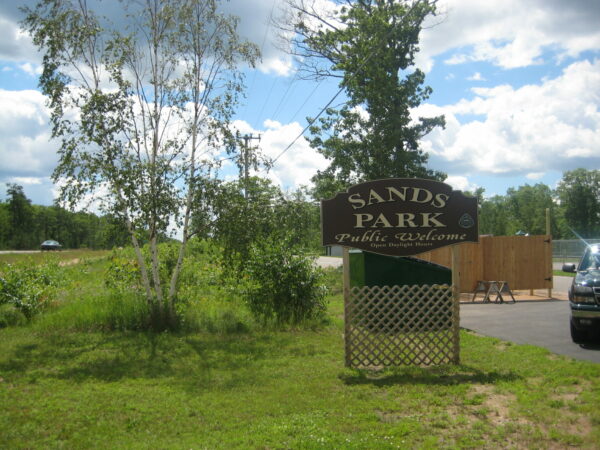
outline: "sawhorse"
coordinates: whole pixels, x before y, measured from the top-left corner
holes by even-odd
[[[504,281],[487,281],[479,280],[473,296],[471,301],[474,302],[476,297],[479,292],[484,292],[485,294],[483,300],[484,304],[485,303],[491,302],[491,295],[496,294],[494,302],[498,303],[504,303],[504,299],[501,293],[508,293],[512,299],[512,303],[517,303],[509,287],[508,282]]]

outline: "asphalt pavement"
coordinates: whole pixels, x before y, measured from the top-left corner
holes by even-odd
[[[567,291],[573,279],[570,277],[554,276],[553,281],[552,299],[544,298],[544,293],[547,297],[547,291],[541,290],[535,292],[536,296],[517,296],[517,302],[497,303],[461,302],[460,321],[461,327],[472,330],[480,334],[497,338],[519,344],[528,344],[545,348],[554,353],[569,356],[576,359],[592,361],[600,363],[600,342],[583,346],[573,343],[570,334],[569,322],[570,318],[570,310],[567,298]]]
[[[529,344],[545,348],[556,354],[566,355],[576,359],[592,361],[600,364],[600,343],[592,345],[581,346],[573,343],[570,336],[569,323],[570,313],[568,301],[560,300],[538,300],[534,301],[518,301],[514,303],[461,303],[460,322],[461,327],[472,330],[480,334],[494,337],[519,344]]]

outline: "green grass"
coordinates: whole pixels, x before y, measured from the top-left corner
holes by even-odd
[[[15,263],[25,261],[31,261],[35,263],[42,263],[50,259],[57,259],[60,261],[71,262],[76,260],[93,259],[101,258],[106,256],[111,252],[108,250],[98,250],[81,249],[77,250],[69,250],[48,252],[46,251],[42,252],[40,251],[33,253],[14,253],[0,254],[0,263]]]
[[[217,332],[152,333],[127,331],[83,331],[47,321],[62,310],[58,308],[26,327],[0,329],[0,448],[225,448],[443,448],[506,447],[562,448],[566,447],[595,448],[600,440],[600,365],[557,356],[537,347],[516,345],[462,331],[461,336],[461,365],[425,368],[405,367],[376,372],[351,370],[343,367],[343,306],[337,282],[335,296],[330,299],[330,324],[315,330],[247,330],[241,333]],[[79,291],[81,303],[99,288],[98,265],[91,264],[84,275],[73,269],[66,306],[74,303]],[[329,271],[330,282],[335,283],[340,271]]]
[[[385,448],[425,446],[444,447],[504,447],[511,444],[523,447],[594,446],[598,441],[600,371],[598,365],[559,358],[539,348],[511,345],[463,332],[462,337],[462,365],[433,368],[400,368],[377,373],[343,369],[343,346],[338,325],[318,332],[305,331],[223,335],[211,334],[84,333],[38,333],[24,327],[1,331],[0,384],[0,448]]]
[[[553,270],[553,275],[556,276],[562,276],[571,277],[575,277],[576,274],[574,273],[569,272],[565,272],[558,270]]]

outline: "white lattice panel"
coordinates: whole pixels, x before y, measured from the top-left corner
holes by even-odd
[[[346,366],[358,368],[407,365],[432,365],[457,363],[459,359],[458,334],[459,330],[458,303],[453,300],[451,285],[420,286],[416,285],[408,286],[375,286],[353,287],[345,300],[345,328]]]

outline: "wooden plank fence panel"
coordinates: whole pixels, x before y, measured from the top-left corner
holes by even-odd
[[[459,245],[459,250],[460,262],[459,267],[461,280],[460,284],[461,292],[473,291],[477,285],[477,281],[483,279],[482,248],[479,243],[465,243]],[[444,247],[433,251],[415,255],[415,257],[421,259],[451,268],[451,247]]]
[[[478,280],[499,281],[507,281],[511,289],[517,290],[540,289],[552,288],[552,258],[551,235],[537,235],[535,236],[480,236],[480,243],[467,243],[459,245],[460,253],[461,292],[471,292],[475,289]],[[415,257],[451,268],[451,251],[448,246],[434,251],[420,254]]]
[[[503,236],[484,239],[484,280],[500,280],[507,281],[511,289],[518,290],[552,288],[552,280],[551,237],[546,235],[536,236]]]

